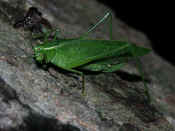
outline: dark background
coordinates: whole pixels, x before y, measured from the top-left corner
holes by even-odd
[[[115,13],[115,15],[119,18],[124,22],[130,26],[146,34],[151,41],[152,43],[153,50],[164,59],[175,65],[175,51],[174,42],[173,38],[175,38],[174,34],[175,30],[174,31],[172,27],[173,27],[175,23],[172,22],[173,17],[175,16],[173,12],[173,11],[175,7],[172,6],[175,4],[168,3],[165,1],[161,2],[159,1],[156,3],[145,1],[136,2],[130,1],[131,2],[125,1],[121,2],[112,0],[97,0],[100,2],[106,5],[111,8],[112,8]]]

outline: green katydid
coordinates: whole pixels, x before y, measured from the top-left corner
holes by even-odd
[[[150,52],[150,49],[149,49],[142,47],[136,46],[135,44],[123,41],[120,41],[112,40],[112,16],[110,12],[107,12],[102,19],[101,19],[85,33],[80,37],[79,38],[67,39],[56,39],[56,34],[55,37],[52,41],[48,41],[46,40],[41,44],[34,47],[34,51],[35,59],[40,62],[43,63],[51,63],[57,66],[58,67],[71,72],[79,74],[82,76],[82,81],[83,87],[82,92],[84,95],[85,91],[84,74],[82,71],[82,69],[90,71],[110,72],[114,72],[118,70],[126,64],[130,58],[137,58],[146,54]],[[107,19],[108,18],[110,18],[110,29],[109,27],[110,33],[110,40],[100,40],[94,39],[94,40],[86,38],[90,32],[92,32],[96,27]],[[141,74],[142,80],[143,79],[143,75],[141,70],[139,70]],[[144,85],[146,86],[145,83],[144,81]]]

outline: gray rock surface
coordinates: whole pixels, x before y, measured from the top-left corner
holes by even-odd
[[[82,0],[67,1],[63,0],[55,1],[43,0],[15,0],[11,1],[7,0],[1,0],[0,3],[0,130],[5,131],[29,131],[33,130],[58,131],[173,131],[173,125],[175,125],[175,99],[173,95],[175,89],[174,84],[174,80],[175,68],[171,65],[162,59],[153,52],[148,55],[141,58],[148,85],[151,98],[151,104],[146,99],[143,84],[139,78],[137,70],[133,62],[129,63],[126,67],[115,73],[87,74],[86,79],[86,90],[87,96],[81,96],[81,83],[78,76],[73,77],[74,74],[50,67],[51,72],[56,74],[53,75],[49,72],[37,64],[32,57],[32,46],[34,41],[31,37],[31,32],[13,28],[14,21],[16,17],[21,16],[27,11],[29,7],[34,6],[38,8],[43,14],[45,18],[49,20],[54,28],[59,27],[63,37],[76,37],[86,31],[90,25],[95,24],[98,16],[103,16],[103,12],[110,9],[99,3],[93,0],[84,1]],[[113,38],[119,40],[126,40],[134,42],[141,46],[150,47],[150,42],[145,35],[129,27],[116,18],[113,18]],[[101,38],[108,39],[107,31],[102,27],[93,32],[93,38]]]

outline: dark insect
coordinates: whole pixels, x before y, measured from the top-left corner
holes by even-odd
[[[23,28],[31,31],[35,33],[43,33],[43,26],[48,28],[51,29],[52,29],[52,27],[48,20],[46,20],[46,19],[42,17],[42,13],[38,11],[39,10],[35,7],[33,7],[29,8],[29,9],[25,16],[19,19],[17,19],[14,25],[15,28],[18,28],[23,27]]]

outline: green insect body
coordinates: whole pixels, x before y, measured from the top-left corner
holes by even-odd
[[[85,39],[86,36],[93,30],[109,16],[112,16],[108,12],[101,20],[86,33],[82,37],[74,39],[61,39],[57,40],[55,39],[52,41],[46,41],[41,44],[34,47],[34,51],[35,59],[40,62],[43,63],[51,63],[62,69],[76,73],[77,73],[83,76],[83,94],[84,92],[84,77],[83,72],[79,71],[79,69],[82,69],[90,71],[111,72],[118,70],[125,65],[128,61],[128,59],[135,58],[142,56],[150,52],[150,49],[149,49],[142,47],[137,46],[134,44],[127,42],[112,40],[93,40]],[[110,28],[111,30],[110,31],[112,32],[112,28]]]
[[[136,52],[140,51],[140,53],[137,53],[137,56],[141,56],[149,52],[150,50],[146,48],[136,46],[127,42],[116,41],[104,40],[80,40],[79,39],[75,40],[57,41],[42,44],[35,47],[34,49],[36,60],[41,61],[45,60],[45,63],[52,63],[57,66],[64,69],[71,69],[79,67],[79,68],[88,70],[92,71],[113,72],[108,70],[111,70],[114,66],[114,68],[119,65],[124,58],[120,58],[120,56],[123,57],[128,57],[126,58],[133,57],[131,52]],[[117,63],[113,60],[117,59]],[[127,61],[123,61],[124,64]]]

